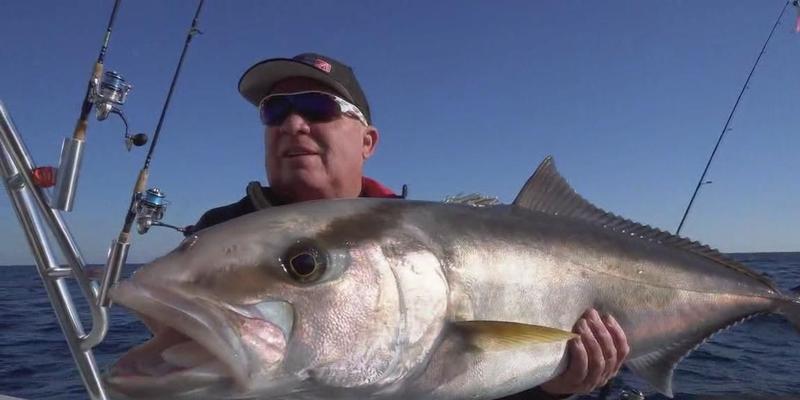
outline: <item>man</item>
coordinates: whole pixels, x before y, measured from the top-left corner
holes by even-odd
[[[306,52],[291,59],[269,59],[256,64],[246,71],[239,82],[239,92],[251,103],[257,106],[265,126],[266,166],[269,188],[252,181],[247,188],[247,196],[233,204],[213,209],[205,213],[196,224],[187,228],[187,235],[204,228],[266,207],[317,199],[368,197],[399,197],[383,185],[363,175],[364,163],[374,152],[379,139],[379,132],[372,124],[369,105],[351,68],[331,58]],[[624,333],[612,316],[601,316],[594,310],[588,310],[572,329],[581,336],[568,344],[569,361],[566,372],[537,388],[506,398],[511,399],[539,399],[562,398],[574,393],[587,393],[604,384],[617,373],[629,350]]]

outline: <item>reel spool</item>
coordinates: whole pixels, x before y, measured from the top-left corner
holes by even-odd
[[[128,93],[132,88],[131,84],[127,83],[121,75],[115,71],[105,71],[101,82],[94,82],[94,90],[92,96],[92,101],[95,105],[96,111],[96,116],[99,121],[104,121],[112,111],[119,111],[118,106],[122,106],[126,101]]]
[[[154,225],[160,225],[166,211],[166,207],[169,203],[165,198],[165,194],[157,188],[153,187],[144,192],[139,194],[136,206],[137,222],[137,229],[140,234],[144,234]]]

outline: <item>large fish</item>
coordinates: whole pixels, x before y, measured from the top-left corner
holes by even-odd
[[[133,398],[318,399],[492,399],[533,387],[558,374],[565,366],[565,349],[572,325],[590,306],[615,316],[625,331],[632,349],[625,364],[665,395],[672,395],[671,374],[676,363],[715,332],[762,312],[781,312],[800,330],[800,301],[781,294],[769,280],[703,245],[605,213],[583,199],[560,177],[549,157],[529,180],[512,205],[483,207],[403,200],[363,199],[308,202],[263,210],[202,231],[113,289],[112,299],[135,312],[153,332],[153,338],[123,355],[105,377],[111,392]]]

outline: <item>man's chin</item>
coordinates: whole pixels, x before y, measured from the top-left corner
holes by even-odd
[[[281,179],[280,181],[270,180],[271,188],[274,193],[284,202],[289,203],[294,202],[316,200],[328,198],[333,198],[335,192],[329,182],[318,174],[311,173],[311,171],[306,171],[298,170],[288,179]]]
[[[320,155],[316,154],[307,154],[303,155],[299,155],[282,157],[280,161],[284,170],[289,171],[306,168],[317,169],[322,168],[322,160]]]

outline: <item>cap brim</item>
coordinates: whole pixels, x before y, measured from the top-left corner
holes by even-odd
[[[242,96],[252,104],[256,106],[271,90],[276,83],[287,78],[309,78],[320,82],[333,88],[340,95],[350,102],[354,101],[349,92],[339,83],[324,72],[312,66],[296,60],[284,58],[275,58],[262,61],[249,68],[241,77],[238,85],[238,89]]]

